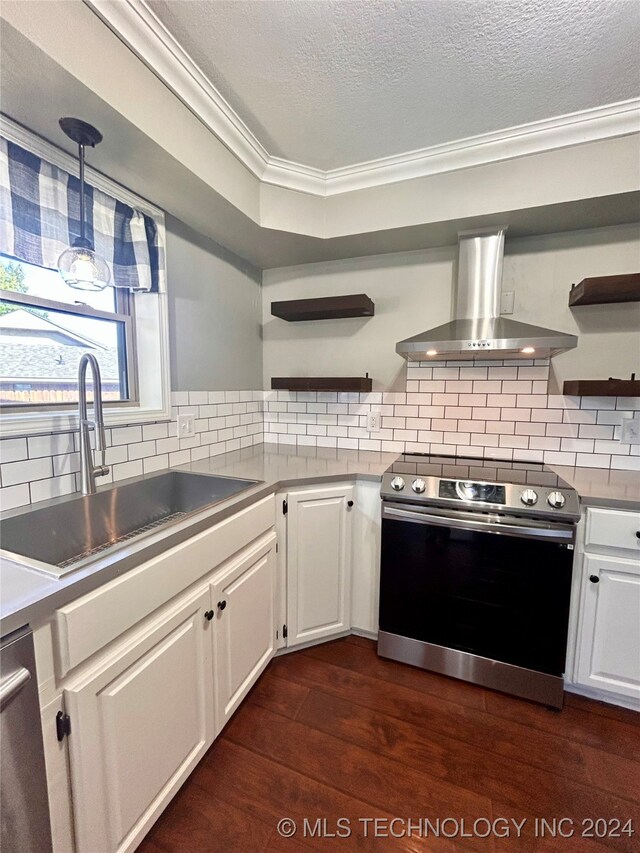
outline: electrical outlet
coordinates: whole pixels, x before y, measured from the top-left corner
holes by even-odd
[[[367,431],[372,432],[376,432],[380,431],[381,427],[381,416],[379,412],[373,411],[367,415]]]
[[[640,415],[635,415],[634,417],[628,418],[624,418],[621,423],[621,442],[628,444],[640,444]]]
[[[514,303],[515,291],[507,291],[502,293],[501,298],[501,315],[509,315],[514,313]]]
[[[178,434],[178,438],[187,438],[195,436],[195,416],[191,414],[185,414],[183,415],[178,415],[177,422]]]

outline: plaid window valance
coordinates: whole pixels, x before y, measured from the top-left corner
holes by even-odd
[[[0,136],[0,252],[32,264],[57,270],[58,257],[80,234],[80,207],[79,178]],[[157,224],[152,217],[127,205],[85,182],[85,233],[99,255],[105,258],[111,269],[112,283],[116,286],[142,291],[158,290],[160,273],[164,266],[164,247],[160,244]]]

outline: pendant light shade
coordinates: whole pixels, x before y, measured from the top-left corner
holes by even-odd
[[[75,240],[73,246],[63,252],[58,259],[58,267],[60,274],[69,287],[80,290],[91,291],[100,291],[106,288],[110,280],[110,270],[105,260],[94,252],[90,245],[77,245],[81,242],[80,238]]]
[[[58,260],[58,268],[61,276],[68,285],[75,289],[89,291],[102,291],[110,282],[111,276],[108,264],[100,255],[96,254],[92,245],[85,235],[84,150],[86,145],[93,147],[102,141],[102,135],[96,128],[76,118],[61,118],[59,124],[64,133],[78,145],[80,192],[80,225],[81,235],[73,241],[72,245],[61,254]]]

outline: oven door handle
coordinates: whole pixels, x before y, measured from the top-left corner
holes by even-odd
[[[452,515],[440,515],[420,510],[402,509],[384,504],[382,516],[386,518],[420,524],[441,526],[450,528],[477,531],[499,535],[505,535],[564,543],[572,543],[574,539],[574,527],[567,528],[533,525],[529,522],[512,519],[508,522],[490,521]]]

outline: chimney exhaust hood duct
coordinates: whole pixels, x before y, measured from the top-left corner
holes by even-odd
[[[502,269],[505,228],[460,232],[459,237],[458,270],[455,300],[455,319],[447,323],[400,342],[396,346],[396,352],[410,361],[470,360],[476,358],[482,359],[545,358],[577,346],[577,336],[519,322],[500,315]]]

